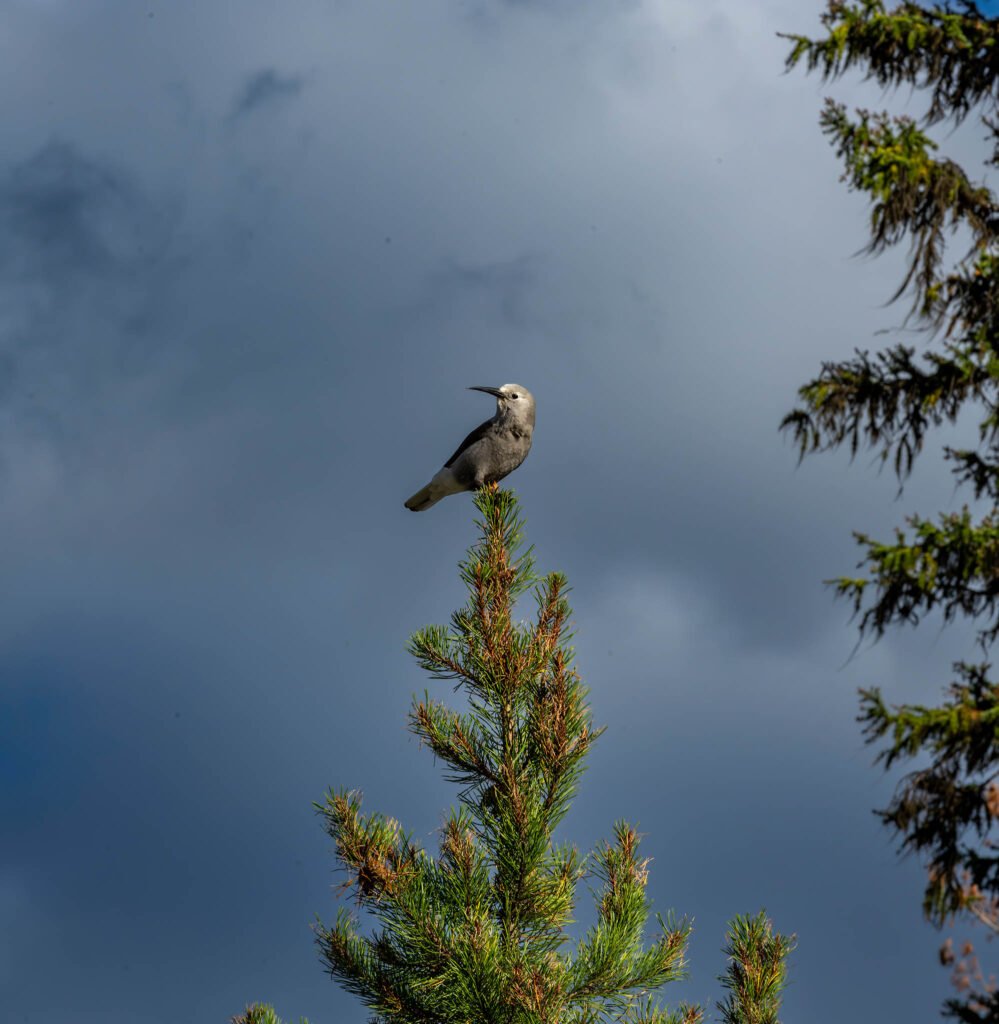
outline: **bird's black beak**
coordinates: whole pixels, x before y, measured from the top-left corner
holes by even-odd
[[[470,386],[468,390],[475,390],[492,395],[498,399],[504,397],[503,393],[498,388],[485,386]]]

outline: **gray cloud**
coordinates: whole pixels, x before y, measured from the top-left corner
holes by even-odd
[[[0,179],[0,217],[3,223],[4,244],[0,248],[0,269],[8,286],[13,283],[29,290],[34,283],[48,289],[72,287],[77,280],[99,278],[134,278],[150,272],[165,259],[171,236],[172,210],[154,204],[124,172],[86,157],[75,145],[64,141],[51,141],[25,159],[10,166]]]
[[[400,505],[490,408],[466,385],[521,380],[539,396],[536,448],[514,478],[541,567],[566,570],[574,587],[580,666],[606,733],[565,834],[585,847],[626,814],[648,833],[657,906],[698,917],[691,999],[711,998],[724,916],[764,904],[802,938],[787,1017],[832,1022],[867,1006],[872,1020],[921,1013],[947,982],[912,965],[932,962],[936,936],[920,931],[915,867],[898,868],[869,812],[884,790],[853,725],[855,686],[881,681],[931,697],[961,637],[895,637],[844,666],[854,636],[818,581],[853,566],[852,527],[885,532],[908,508],[944,505],[931,470],[896,504],[893,482],[836,458],[795,466],[775,427],[807,374],[897,320],[882,308],[899,266],[848,259],[863,241],[864,201],[841,190],[838,166],[815,125],[824,87],[782,76],[778,31],[813,27],[821,3],[538,4],[555,18],[492,3],[478,22],[449,0],[416,6],[371,2],[305,5],[294,20],[257,1],[243,6],[237,41],[224,4],[176,2],[152,18],[129,19],[124,2],[77,22],[74,5],[23,5],[17,87],[0,96],[13,161],[0,176],[0,517],[5,586],[0,594],[0,748],[13,785],[3,787],[0,918],[33,921],[22,943],[0,947],[13,1019],[132,1021],[138,1004],[152,1024],[203,1014],[223,1020],[253,997],[276,1001],[285,1018],[362,1021],[365,1014],[317,969],[307,927],[314,913],[331,915],[330,858],[310,806],[328,783],[362,786],[369,807],[396,815],[428,843],[453,792],[403,729],[409,692],[426,684],[402,651],[408,632],[444,620],[461,598],[454,565],[474,535],[467,495],[414,518]],[[236,121],[293,98],[295,118],[275,118],[266,133],[208,130],[220,105]],[[314,81],[272,70],[315,66]]]
[[[417,305],[417,310],[437,323],[458,305],[467,304],[479,313],[497,318],[509,330],[524,329],[537,309],[534,292],[540,284],[539,258],[530,254],[523,254],[510,259],[481,263],[467,263],[454,259],[445,259],[428,276],[424,295]]]
[[[6,468],[3,501],[24,495],[17,467],[32,472],[24,462],[25,445],[38,445],[61,458],[86,438],[96,418],[112,414],[122,398],[121,383],[143,377],[155,359],[169,300],[170,281],[184,263],[174,245],[177,207],[173,201],[152,199],[125,171],[87,156],[73,143],[52,140],[0,174],[0,302],[3,308],[0,335],[0,383],[4,396],[0,417],[3,427],[0,457]]]
[[[300,95],[306,83],[304,76],[294,75],[284,75],[272,68],[264,68],[248,75],[242,87],[233,102],[228,119],[233,121],[265,108],[283,103]]]

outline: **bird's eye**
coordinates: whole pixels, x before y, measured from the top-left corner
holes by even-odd
[[[510,395],[511,399],[517,399],[520,397],[518,393],[513,393]]]

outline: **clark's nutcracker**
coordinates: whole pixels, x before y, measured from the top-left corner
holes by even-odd
[[[429,483],[405,502],[405,507],[415,512],[426,510],[445,496],[478,488],[501,479],[521,465],[530,450],[535,422],[535,402],[530,392],[518,384],[505,384],[500,387],[473,387],[469,389],[495,395],[498,409],[493,418],[481,424],[467,436],[455,452]]]

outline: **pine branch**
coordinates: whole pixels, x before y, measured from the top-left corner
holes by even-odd
[[[231,1024],[284,1024],[275,1012],[272,1006],[261,1004],[252,1004],[247,1006],[244,1012],[231,1018]],[[299,1024],[309,1024],[305,1018],[301,1018]]]
[[[426,694],[412,705],[409,727],[443,764],[446,776],[461,785],[460,806],[445,818],[436,859],[418,847],[393,818],[362,814],[357,793],[332,789],[319,809],[359,905],[379,926],[371,936],[360,935],[351,916],[342,910],[333,926],[316,928],[320,952],[330,974],[374,1011],[379,1022],[594,1024],[611,1018],[653,1024],[695,1024],[700,1010],[686,1006],[669,1015],[648,994],[682,974],[689,924],[660,923],[660,935],[645,945],[647,859],[639,858],[637,833],[620,823],[614,844],[597,849],[593,872],[601,881],[597,924],[571,953],[565,929],[573,920],[578,885],[587,871],[574,846],[554,842],[554,833],[575,793],[591,745],[602,730],[593,727],[584,687],[572,665],[566,579],[559,574],[536,578],[530,551],[520,554],[521,521],[514,496],[493,486],[476,493],[480,539],[459,566],[469,602],[451,616],[450,627],[429,626],[413,636],[409,650],[434,678],[451,680],[468,701],[465,711],[453,710]],[[518,600],[532,594],[537,610],[529,623],[518,619]]]
[[[428,745],[437,757],[450,766],[447,778],[467,787],[466,793],[480,793],[486,786],[495,785],[499,782],[498,770],[492,759],[489,735],[472,716],[462,715],[427,697],[415,705],[410,714],[410,730]]]
[[[776,933],[763,911],[755,917],[739,916],[730,922],[725,953],[729,960],[728,972],[719,979],[729,993],[726,1000],[717,1004],[724,1024],[779,1024],[778,1016],[782,994],[787,982],[787,958],[796,945],[796,939]]]
[[[572,990],[574,998],[610,1000],[622,992],[657,988],[684,975],[686,945],[691,926],[684,920],[678,924],[660,922],[662,933],[657,942],[646,951],[641,949],[648,908],[645,894],[649,860],[638,857],[639,838],[635,830],[620,821],[615,827],[615,845],[606,844],[595,853],[593,875],[604,883],[597,895],[598,920],[580,943],[574,964]]]

